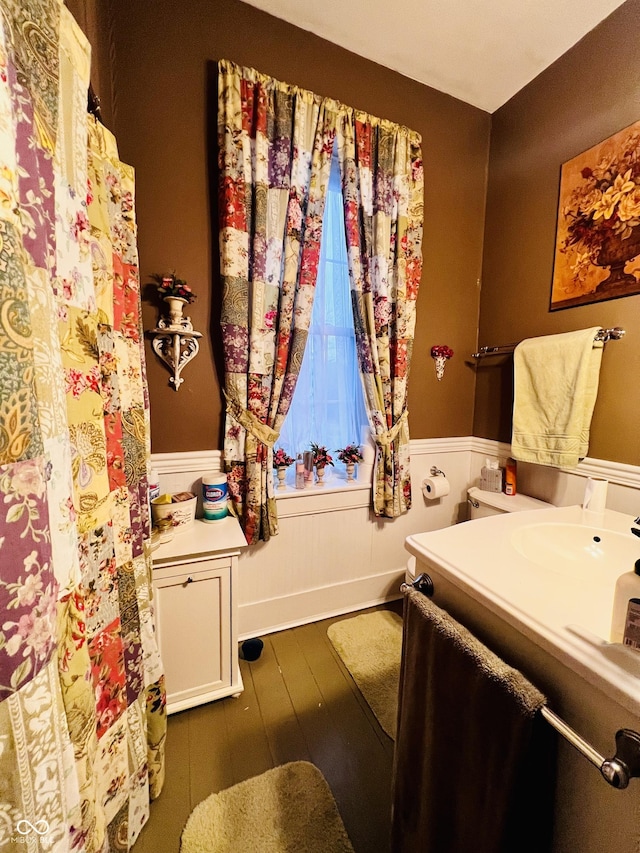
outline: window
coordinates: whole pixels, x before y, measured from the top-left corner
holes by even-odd
[[[360,444],[364,427],[368,425],[356,349],[346,247],[343,204],[338,159],[334,148],[330,178],[325,207],[318,274],[308,341],[290,409],[283,425],[277,445],[294,458],[314,442],[325,446],[333,457],[337,470],[342,465],[335,457],[335,450],[349,444]],[[293,465],[288,472],[289,482],[293,477]]]

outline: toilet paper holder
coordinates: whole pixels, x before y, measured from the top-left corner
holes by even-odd
[[[432,466],[430,470],[430,477],[423,479],[422,484],[422,491],[425,499],[430,501],[434,500],[438,500],[449,494],[450,490],[450,485],[446,477],[445,473],[436,466]]]

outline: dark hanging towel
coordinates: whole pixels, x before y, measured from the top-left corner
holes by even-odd
[[[546,699],[519,671],[509,667],[462,626],[422,594],[412,590],[405,595],[403,645],[393,786],[392,853],[544,853],[550,849],[555,763],[555,734],[538,712]]]

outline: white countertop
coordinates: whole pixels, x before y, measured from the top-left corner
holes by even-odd
[[[223,519],[213,522],[206,522],[198,518],[183,532],[175,533],[172,540],[162,544],[154,550],[152,556],[154,567],[158,567],[172,561],[183,558],[226,555],[239,553],[241,549],[246,548],[247,543],[239,523],[235,517],[228,515]]]

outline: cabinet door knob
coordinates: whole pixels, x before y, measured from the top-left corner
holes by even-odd
[[[186,580],[187,585],[188,584],[193,582],[193,578],[190,576],[188,576]]]

